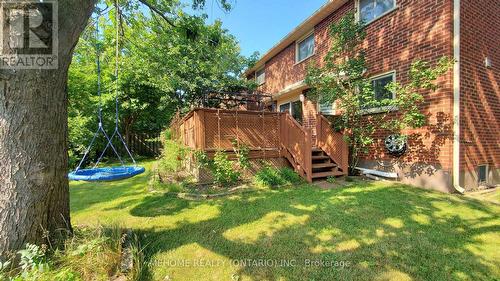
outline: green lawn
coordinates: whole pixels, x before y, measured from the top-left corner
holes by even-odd
[[[348,188],[325,190],[312,186],[301,186],[280,190],[263,190],[220,199],[198,202],[182,200],[170,195],[152,194],[147,192],[148,173],[128,180],[111,183],[71,183],[72,222],[76,225],[120,225],[134,229],[142,235],[149,280],[376,280],[500,280],[500,206],[463,197],[432,192],[400,185],[384,183],[360,183]],[[334,262],[345,262],[343,268]],[[145,162],[145,167],[151,167],[152,162]]]

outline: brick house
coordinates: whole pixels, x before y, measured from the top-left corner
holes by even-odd
[[[367,23],[367,37],[363,45],[367,55],[368,75],[379,85],[384,85],[394,80],[404,83],[408,80],[407,74],[412,60],[419,59],[435,62],[442,56],[454,57],[457,61],[454,69],[437,81],[441,87],[438,91],[423,94],[426,100],[421,110],[429,115],[428,124],[425,128],[409,130],[404,133],[410,136],[407,154],[397,158],[390,156],[382,145],[386,135],[382,130],[376,133],[377,144],[372,147],[369,154],[363,157],[360,167],[396,173],[402,182],[448,192],[464,188],[468,190],[475,189],[483,183],[498,184],[500,180],[500,28],[500,6],[498,1],[488,0],[471,1],[453,0],[331,0],[291,32],[270,50],[250,69],[245,74],[248,79],[256,79],[260,91],[272,94],[275,102],[273,108],[277,111],[287,111],[315,136],[319,112],[324,115],[336,115],[334,105],[314,103],[307,99],[307,86],[304,82],[307,65],[311,63],[322,64],[329,47],[328,29],[331,23],[338,20],[349,11],[356,11],[356,15]],[[372,109],[369,114],[377,114],[377,109]]]

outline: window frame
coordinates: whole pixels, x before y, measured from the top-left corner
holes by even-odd
[[[293,116],[293,103],[299,102],[301,103],[302,111],[302,115],[301,117],[303,123],[304,119],[304,103],[298,98],[299,99],[295,99],[284,102],[278,105],[278,108],[279,112],[284,112],[282,111],[281,110],[281,106],[285,105],[289,105],[288,112],[295,120],[301,124],[303,124],[298,120],[296,120]]]
[[[477,180],[478,184],[483,184],[488,183],[488,179],[489,165],[487,164],[482,164],[477,166]],[[480,175],[480,169],[483,168],[484,168],[484,177],[485,175],[484,181],[481,180]]]
[[[335,116],[337,112],[336,103],[337,102],[332,102],[330,106],[330,110],[327,112],[322,111],[322,105],[327,105],[321,103],[321,97],[320,97],[317,103],[317,111],[322,114],[328,116]]]
[[[381,107],[367,108],[362,110],[363,115],[364,114],[372,114],[384,112],[389,111],[396,111],[399,109],[398,108],[391,106],[379,106]],[[392,76],[392,82],[396,82],[396,70],[392,70],[387,72],[386,72],[375,75],[370,77],[370,82],[372,82],[378,79],[385,78],[391,76]],[[390,99],[395,99],[396,95],[393,91],[392,93],[392,98]],[[373,89],[373,95],[375,95],[375,89]]]
[[[315,35],[315,31],[313,28],[313,30],[307,33],[295,42],[295,64],[300,64],[300,63],[305,61],[310,58],[316,54],[316,46]],[[300,44],[311,37],[312,35],[313,41],[313,53],[301,60],[299,60],[299,53],[300,47],[299,49]]]
[[[258,86],[260,86],[264,84],[265,84],[266,80],[266,70],[265,65],[256,70],[254,75],[255,79],[255,83],[256,82]],[[259,83],[257,79],[258,75],[257,75],[259,71],[263,71],[264,78],[262,82]]]
[[[380,15],[369,21],[364,23],[365,26],[370,24],[392,12],[398,8],[398,5],[397,0],[394,0],[394,4],[393,8],[390,9]],[[356,19],[357,21],[361,21],[361,17],[360,2],[362,0],[356,0],[355,2],[356,14],[355,12]]]
[[[278,105],[278,111],[281,112],[287,112],[285,111],[281,111],[281,107],[285,105],[288,105],[289,106],[287,111],[288,111],[289,114],[291,114],[291,102],[284,102],[286,103],[282,103]]]

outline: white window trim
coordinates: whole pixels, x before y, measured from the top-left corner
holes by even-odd
[[[258,83],[258,86],[260,86],[264,84],[265,84],[266,80],[266,78],[265,65],[256,70],[254,76],[255,76],[255,80],[257,83],[257,73],[262,70],[264,70],[264,81],[260,83]]]
[[[295,59],[296,65],[301,63],[310,58],[316,54],[316,45],[315,36],[314,28],[313,30],[307,33],[302,37],[295,41]],[[303,59],[299,61],[299,47],[300,43],[301,43],[311,36],[312,35],[313,36],[314,44],[314,49],[312,54]]]
[[[366,115],[371,114],[382,113],[387,112],[391,112],[399,110],[399,108],[395,106],[380,106],[382,107],[370,108],[362,110],[362,114]],[[385,77],[392,75],[393,81],[394,82],[396,82],[396,72],[397,71],[394,70],[379,74],[378,74],[369,78],[371,82],[377,79]],[[395,93],[393,91],[392,95],[392,99],[395,99],[396,97]]]
[[[321,110],[321,96],[317,103],[317,112],[318,112],[324,115],[329,116],[335,116],[337,113],[336,102],[333,102],[331,105],[332,112],[330,113],[323,113]]]
[[[395,4],[394,7],[385,12],[379,16],[363,24],[366,26],[380,19],[389,14],[395,10],[399,8],[397,1],[398,0],[395,0]],[[356,12],[355,15],[355,20],[359,22],[361,18],[360,11],[360,0],[356,0],[355,3]]]

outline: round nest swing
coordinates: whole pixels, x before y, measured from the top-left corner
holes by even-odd
[[[70,180],[77,181],[111,181],[120,180],[136,176],[145,172],[145,167],[127,166],[122,167],[108,167],[87,169],[83,169],[69,173],[68,176]]]
[[[97,84],[99,101],[98,110],[98,127],[89,146],[88,146],[84,155],[75,171],[69,173],[68,176],[69,180],[78,181],[115,181],[133,177],[142,173],[145,172],[145,168],[136,165],[136,162],[131,153],[127,145],[119,131],[119,85],[118,80],[119,40],[118,26],[116,26],[116,54],[115,75],[116,79],[115,90],[115,129],[110,138],[103,127],[101,91],[101,80],[100,51],[99,45],[97,45]],[[106,147],[98,159],[94,167],[90,169],[79,169],[85,161],[97,137],[101,133],[103,134],[107,141]],[[123,166],[111,167],[97,167],[109,147],[111,147]],[[120,140],[129,156],[132,159],[134,166],[126,166],[112,142],[112,141],[115,136]],[[99,11],[98,12],[96,23],[96,38],[99,38],[99,18],[101,15]],[[117,18],[119,18],[120,14],[117,6],[115,6]]]

